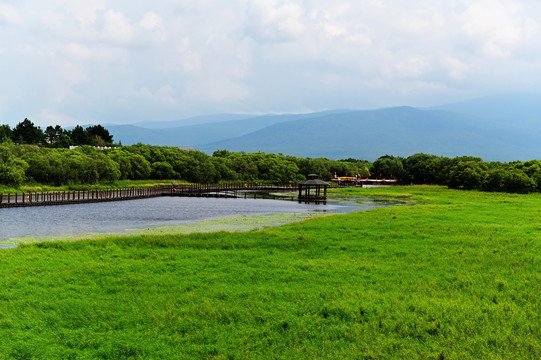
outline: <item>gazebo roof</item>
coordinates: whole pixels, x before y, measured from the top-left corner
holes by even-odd
[[[318,179],[318,175],[314,174],[309,174],[307,180],[297,183],[300,185],[314,185],[325,186],[329,186],[329,184],[323,181]]]

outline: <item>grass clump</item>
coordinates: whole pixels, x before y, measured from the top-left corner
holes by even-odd
[[[0,252],[0,354],[5,358],[152,358],[156,359],[187,358],[246,359],[256,358],[463,359],[533,359],[541,357],[540,301],[541,195],[517,195],[454,191],[436,187],[400,187],[380,189],[359,189],[350,194],[406,199],[424,204],[419,206],[385,208],[351,214],[326,216],[294,224],[243,233],[224,232],[181,235],[150,235],[71,242],[43,242]]]

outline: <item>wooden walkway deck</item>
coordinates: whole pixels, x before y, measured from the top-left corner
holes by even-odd
[[[297,186],[289,184],[285,185],[265,185],[257,183],[234,183],[232,184],[203,184],[168,186],[143,188],[136,188],[101,190],[71,191],[57,192],[36,192],[13,194],[0,194],[0,208],[36,206],[60,205],[127,200],[166,196],[214,197],[223,198],[247,198],[247,192],[297,191]],[[364,182],[362,181],[357,184],[343,184],[331,186],[332,187],[362,186]],[[376,181],[368,184],[389,184],[389,182]]]
[[[38,206],[61,205],[86,203],[129,200],[165,196],[182,196],[238,198],[243,197],[242,193],[248,191],[280,191],[292,189],[289,185],[281,186],[270,186],[258,184],[239,183],[235,184],[195,185],[186,185],[140,188],[101,190],[74,191],[54,192],[36,192],[13,194],[0,194],[0,208]]]
[[[17,207],[38,206],[59,205],[100,202],[115,201],[138,199],[161,196],[166,189],[161,187],[153,187],[151,188],[138,188],[122,189],[100,190],[75,191],[53,192],[36,192],[17,194],[0,194],[0,208]]]
[[[291,185],[265,185],[257,183],[235,183],[231,184],[205,184],[183,185],[179,185],[175,187],[170,187],[169,190],[163,193],[164,196],[185,196],[208,197],[227,197],[234,198],[243,197],[242,194],[248,191],[274,191],[295,190],[296,188]]]

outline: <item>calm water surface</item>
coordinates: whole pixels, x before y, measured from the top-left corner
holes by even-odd
[[[327,201],[327,205],[319,204],[303,204],[293,201],[262,199],[236,199],[181,197],[161,197],[146,199],[125,201],[70,205],[0,209],[0,241],[14,238],[30,236],[34,237],[89,233],[116,233],[123,232],[129,229],[139,229],[186,224],[195,221],[213,219],[221,217],[248,215],[267,215],[285,213],[314,213],[318,212],[333,213],[343,213],[370,209],[389,205],[369,200],[362,204]]]

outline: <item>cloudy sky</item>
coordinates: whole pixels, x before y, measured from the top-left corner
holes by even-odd
[[[131,123],[144,120],[176,120],[195,115],[219,113],[268,113],[305,112],[336,108],[364,109],[398,105],[428,106],[503,92],[539,92],[541,88],[541,0],[452,0],[446,1],[364,0],[166,0],[0,0],[0,123],[16,124],[27,117],[40,126],[97,123]]]

